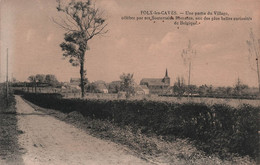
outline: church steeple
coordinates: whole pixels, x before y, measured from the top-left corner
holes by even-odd
[[[170,85],[170,78],[168,76],[168,71],[166,67],[165,77],[162,79],[163,82],[169,85]]]
[[[166,67],[165,77],[168,77],[168,72]]]

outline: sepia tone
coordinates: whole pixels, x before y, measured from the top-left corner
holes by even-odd
[[[257,164],[259,160],[259,147],[260,69],[259,55],[260,51],[260,0],[223,0],[217,1],[200,0],[196,1],[182,0],[95,0],[0,0],[0,129],[0,164],[143,164]]]

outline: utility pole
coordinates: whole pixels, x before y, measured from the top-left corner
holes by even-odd
[[[8,87],[9,89],[8,82],[8,47],[7,50],[7,58],[6,62],[7,60],[6,67],[6,102],[8,106],[8,94],[9,93],[8,89],[9,91]]]
[[[191,67],[191,60],[189,63],[189,69],[188,82],[188,86],[190,86],[190,79]]]
[[[259,90],[259,95],[260,93],[260,78],[259,65],[259,61],[258,63],[259,57],[256,58],[257,68],[257,72],[258,78],[258,82],[259,88],[258,86]]]

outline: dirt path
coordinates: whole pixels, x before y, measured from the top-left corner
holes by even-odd
[[[36,111],[26,103],[23,100],[20,96],[15,96],[17,103],[18,128],[24,132],[19,137],[19,143],[24,150],[23,160],[25,165],[39,165],[43,164],[54,165],[81,165],[85,164],[90,165],[108,165],[121,164],[125,165],[130,164],[136,165],[140,164],[144,165],[149,163],[132,155],[123,147],[111,142],[98,139],[87,134],[83,131],[43,113]]]

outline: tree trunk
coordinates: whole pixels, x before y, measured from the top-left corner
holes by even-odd
[[[36,82],[34,83],[35,89],[35,93],[37,93],[37,89],[36,91],[37,86]]]
[[[80,83],[81,91],[81,96],[83,99],[85,94],[84,91],[84,81],[85,77],[84,72],[84,59],[82,59],[80,63],[80,75],[81,79]]]
[[[258,60],[260,59],[256,58],[257,72],[258,80],[258,84],[259,88],[258,86],[259,94],[260,96],[260,77],[259,64]]]

